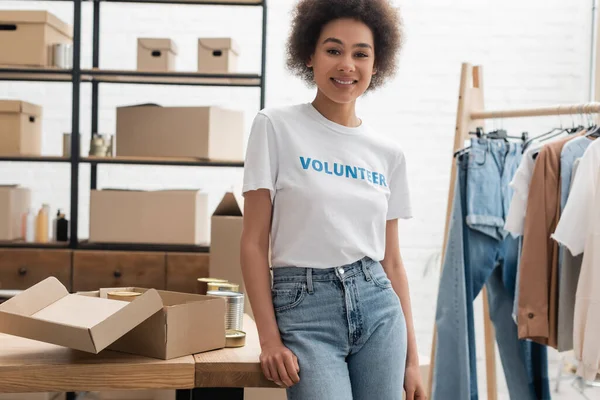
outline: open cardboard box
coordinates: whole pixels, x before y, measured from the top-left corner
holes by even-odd
[[[74,349],[97,354],[104,349],[163,308],[163,302],[156,290],[150,289],[130,303],[111,299],[80,296],[75,294],[70,294],[60,281],[54,277],[49,277],[1,304],[0,305],[0,332],[67,347]]]
[[[225,312],[226,304],[224,299],[219,297],[131,287],[124,288],[103,288],[98,291],[77,293],[82,297],[94,297],[106,301],[108,293],[112,291],[131,291],[144,293],[133,301],[134,303],[151,291],[156,292],[159,296],[161,303],[160,310],[110,345],[108,349],[162,359],[168,359],[224,348],[225,344]]]

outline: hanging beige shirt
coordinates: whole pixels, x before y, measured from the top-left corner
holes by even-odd
[[[580,162],[570,195],[556,230],[552,237],[570,250],[573,255],[584,253],[577,288],[574,315],[574,331],[573,335],[574,353],[579,362],[577,374],[592,381],[600,370],[600,205],[600,141],[596,140],[586,151]]]
[[[563,146],[574,137],[569,137],[545,145],[538,154],[535,164],[531,181],[524,227],[523,244],[519,270],[518,335],[520,339],[530,339],[538,343],[556,348],[557,344],[558,296],[558,245],[549,237],[557,226],[560,209],[560,157]]]

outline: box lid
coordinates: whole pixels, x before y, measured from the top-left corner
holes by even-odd
[[[65,35],[72,39],[73,35],[73,27],[64,22],[50,12],[38,10],[2,10],[0,13],[0,23],[47,23]]]
[[[198,41],[199,46],[211,51],[216,50],[230,49],[237,55],[239,55],[239,49],[237,44],[234,39],[230,38],[199,38]]]
[[[54,344],[92,353],[98,353],[154,314],[162,308],[162,302],[156,290],[150,289],[133,301],[128,302],[69,294],[66,288],[54,277],[49,277],[5,302],[0,305],[0,332]]]
[[[170,51],[177,55],[178,49],[174,41],[170,39],[166,38],[138,38],[138,44],[145,49],[152,51],[153,50],[165,50]]]
[[[226,192],[221,201],[215,210],[212,216],[243,216],[243,210],[244,200],[242,196],[236,192]]]
[[[10,112],[17,113],[21,113],[32,116],[41,116],[42,112],[42,107],[34,104],[18,100],[0,100],[0,113],[4,112],[6,113]]]

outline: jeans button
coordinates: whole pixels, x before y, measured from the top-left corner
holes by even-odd
[[[343,268],[339,268],[338,271],[340,274],[341,275],[343,275],[345,271],[344,270]]]

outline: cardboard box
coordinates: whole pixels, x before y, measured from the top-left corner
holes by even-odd
[[[109,346],[108,349],[162,359],[169,359],[224,348],[225,344],[225,300],[217,297],[157,290],[163,306],[160,311],[156,313]],[[135,288],[103,288],[98,291],[79,293],[84,296],[100,297],[105,300],[108,292],[115,290],[135,291],[141,293],[145,293],[151,289]]]
[[[0,11],[0,64],[44,67],[53,65],[53,56],[52,45],[59,43],[71,44],[73,35],[72,27],[62,21],[52,14],[46,11],[12,10]]]
[[[78,393],[77,400],[176,400],[176,394],[175,390],[124,390],[120,391],[98,391],[82,393]]]
[[[41,155],[41,145],[42,109],[40,106],[22,101],[14,100],[0,100],[0,155],[11,156],[28,155],[37,156]]]
[[[0,394],[0,400],[65,400],[66,398],[65,393],[51,392],[41,392],[37,393],[16,393]]]
[[[190,157],[194,158],[236,161],[244,161],[244,123],[243,112],[216,107],[163,107],[156,105],[140,105],[117,108],[116,156],[151,157]]]
[[[16,185],[8,185],[4,186],[0,185],[0,240],[9,240],[24,239],[22,234],[23,222],[23,215],[26,214],[30,205],[30,190]]]
[[[137,70],[141,71],[164,72],[174,71],[176,68],[175,63],[177,52],[177,46],[171,39],[147,38],[138,38],[137,45]]]
[[[240,253],[240,246],[243,223],[243,196],[231,192],[227,192],[214,212],[211,221],[211,238],[209,260],[209,276],[214,277],[218,277],[240,285],[240,292],[245,293],[245,287],[241,268]],[[248,297],[249,296],[245,296],[244,312],[252,317],[253,315]]]
[[[89,238],[90,242],[119,243],[142,243],[195,245],[208,244],[209,240],[209,223],[208,194],[197,190],[161,190],[153,191],[131,190],[92,190],[90,196],[90,230]]]
[[[82,296],[72,294],[54,277],[49,277],[12,298],[0,304],[0,332],[67,347],[74,349],[97,354],[147,319],[162,309],[163,303],[157,291],[151,288],[131,302]]]
[[[239,51],[237,44],[232,38],[198,38],[198,72],[210,74],[224,74],[237,72],[237,68]]]

